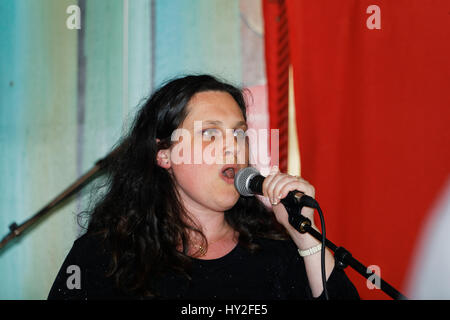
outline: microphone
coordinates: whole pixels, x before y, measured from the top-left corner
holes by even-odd
[[[239,193],[243,196],[254,196],[255,194],[262,195],[262,187],[265,177],[260,174],[258,170],[252,167],[247,167],[238,171],[234,179],[234,183],[235,187]],[[291,191],[285,198],[280,201],[285,207],[294,205],[296,208],[305,206],[317,209],[319,206],[316,200],[300,191]]]

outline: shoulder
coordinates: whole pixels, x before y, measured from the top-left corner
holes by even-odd
[[[103,240],[99,235],[91,234],[84,234],[75,240],[71,249],[68,256],[71,256],[77,260],[80,260],[89,265],[98,265],[99,260],[106,261],[109,256],[103,244]]]
[[[97,234],[87,233],[84,234],[80,236],[74,241],[73,248],[80,249],[87,249],[94,250],[98,251],[103,249],[103,240],[101,236]]]
[[[111,261],[111,255],[104,248],[102,239],[99,235],[85,234],[75,240],[65,259],[58,275],[61,276],[67,277],[67,268],[79,270],[83,275],[92,277],[93,274],[99,277],[106,274]]]
[[[103,248],[101,238],[97,236],[85,234],[75,240],[62,265],[51,288],[48,299],[84,299],[100,297],[108,297],[112,295],[113,291],[113,284],[110,279],[106,276],[110,260],[110,256]]]

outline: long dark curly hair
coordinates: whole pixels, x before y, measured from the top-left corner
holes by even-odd
[[[191,75],[168,81],[144,103],[137,113],[129,133],[116,144],[116,152],[110,158],[105,170],[107,190],[98,200],[91,211],[87,232],[101,237],[104,248],[111,254],[111,262],[108,276],[113,276],[118,288],[134,296],[149,297],[157,295],[151,284],[156,278],[169,271],[181,273],[189,279],[189,267],[192,260],[188,255],[189,247],[189,234],[195,232],[199,234],[207,246],[206,239],[199,227],[190,220],[183,207],[172,177],[167,170],[157,165],[157,151],[171,147],[171,133],[180,126],[187,115],[187,104],[196,93],[207,91],[220,91],[229,93],[237,102],[246,120],[246,101],[242,90],[210,75]],[[273,215],[256,197],[241,197],[233,207],[225,213],[226,222],[239,233],[239,244],[251,251],[258,250],[258,245],[253,241],[257,237],[277,239],[286,239],[286,234]]]

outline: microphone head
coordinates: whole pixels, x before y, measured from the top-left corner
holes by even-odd
[[[245,167],[238,171],[239,172],[235,175],[234,182],[235,187],[239,193],[243,196],[254,196],[255,194],[250,190],[249,185],[250,182],[252,178],[259,175],[260,174],[258,170],[252,167]]]

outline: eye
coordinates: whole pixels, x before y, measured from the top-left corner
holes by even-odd
[[[233,134],[236,138],[244,138],[246,134],[246,132],[242,129],[236,129]]]
[[[210,129],[206,129],[202,130],[202,134],[204,138],[212,139],[210,138],[218,136],[220,135],[220,131],[218,129],[214,128],[208,128]]]

